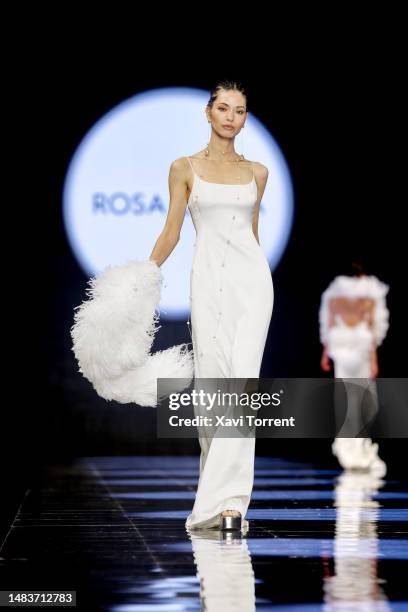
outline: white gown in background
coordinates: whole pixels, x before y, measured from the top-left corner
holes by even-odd
[[[348,404],[345,422],[333,445],[333,451],[343,468],[365,468],[376,467],[381,472],[385,473],[385,464],[379,460],[377,453],[378,445],[372,443],[369,438],[341,437],[342,431],[350,431],[350,426],[357,425],[361,417],[359,413],[361,401],[367,386],[375,398],[376,394],[375,380],[371,380],[370,354],[373,346],[378,347],[383,341],[389,328],[389,312],[386,305],[385,297],[390,287],[373,276],[350,276],[342,275],[335,278],[322,295],[319,313],[320,337],[321,343],[326,346],[329,357],[333,360],[335,378],[358,379],[346,387],[348,395]],[[333,298],[344,298],[351,299],[367,298],[374,300],[374,312],[372,328],[365,319],[354,325],[347,325],[340,315],[335,315],[335,325],[329,326],[329,301]]]
[[[196,379],[237,379],[258,378],[273,308],[274,293],[271,273],[267,259],[253,232],[252,219],[257,197],[257,186],[254,173],[250,182],[242,184],[223,184],[205,181],[198,173],[189,157],[194,180],[188,204],[196,232],[196,239],[190,279],[191,295],[191,326],[194,357],[194,373]],[[219,524],[219,515],[224,510],[231,509],[238,510],[244,518],[250,502],[254,475],[255,436],[219,437],[215,431],[199,428],[199,440],[201,449],[199,481],[194,506],[186,521],[186,528],[209,527]],[[226,390],[242,390],[240,383],[232,381]]]

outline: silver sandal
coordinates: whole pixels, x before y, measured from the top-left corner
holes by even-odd
[[[223,516],[221,512],[221,520],[222,518],[221,526],[221,530],[241,530],[242,526],[242,517],[240,513],[239,516]]]

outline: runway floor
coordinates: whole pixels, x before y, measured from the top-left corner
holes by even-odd
[[[183,524],[193,505],[198,475],[198,457],[157,457],[92,457],[78,459],[69,466],[58,465],[47,468],[35,486],[28,490],[2,545],[0,553],[0,589],[32,591],[76,591],[77,608],[87,610],[109,610],[114,612],[204,610],[217,612],[263,610],[307,611],[318,610],[408,610],[407,579],[408,541],[407,537],[408,491],[396,480],[380,480],[363,473],[350,473],[318,468],[314,465],[256,456],[254,489],[248,514],[249,530],[244,537],[214,530],[187,532]]]

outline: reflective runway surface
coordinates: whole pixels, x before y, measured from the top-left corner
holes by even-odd
[[[198,475],[198,457],[133,457],[81,458],[71,465],[48,468],[32,489],[28,490],[0,550],[0,589],[41,590],[77,590],[77,608],[89,610],[110,610],[115,612],[201,610],[219,611],[284,610],[292,611],[331,610],[408,610],[408,541],[407,537],[408,491],[396,480],[375,478],[369,474],[317,469],[315,465],[256,457],[255,484],[248,514],[249,530],[245,536],[213,530],[185,531],[184,522],[193,505]]]

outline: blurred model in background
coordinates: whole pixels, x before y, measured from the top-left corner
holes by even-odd
[[[321,366],[324,371],[331,371],[330,359],[333,363],[335,378],[352,379],[346,383],[347,401],[347,411],[344,422],[337,433],[332,449],[342,467],[348,469],[360,469],[373,470],[379,475],[384,475],[386,471],[385,463],[378,457],[378,444],[373,443],[371,439],[366,437],[353,437],[359,433],[367,422],[367,418],[372,419],[378,409],[378,405],[375,380],[379,372],[377,349],[382,343],[387,333],[389,325],[389,314],[385,298],[390,287],[374,276],[365,274],[360,263],[352,263],[352,275],[341,275],[336,277],[322,294],[319,313],[320,340],[323,345]],[[369,390],[371,401],[371,413],[363,415],[361,407],[363,397]]]

